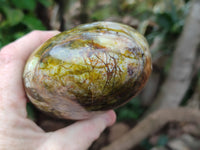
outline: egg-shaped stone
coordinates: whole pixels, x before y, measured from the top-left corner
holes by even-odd
[[[126,103],[139,92],[143,88],[151,73],[151,57],[148,45],[144,37],[134,29],[126,25],[112,22],[95,22],[78,26],[68,31],[63,32],[48,40],[37,49],[33,53],[29,58],[26,64],[23,75],[25,90],[28,97],[35,106],[41,110],[60,118],[77,120],[81,119],[85,119],[91,116],[94,111],[100,111],[112,109],[120,106]]]

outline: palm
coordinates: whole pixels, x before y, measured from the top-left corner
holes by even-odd
[[[39,127],[33,122],[27,118],[26,105],[27,100],[24,91],[22,82],[22,78],[23,68],[25,64],[25,61],[32,51],[42,43],[49,38],[59,32],[45,32],[37,31],[31,33],[17,41],[7,46],[1,50],[0,55],[0,79],[1,83],[0,86],[0,149],[7,150],[13,149],[18,150],[36,149],[40,150],[57,149],[55,150],[64,149],[72,150],[81,149],[87,149],[90,145],[99,135],[107,126],[112,125],[115,121],[115,115],[113,111],[110,111],[106,113],[103,113],[88,120],[76,122],[76,123],[72,125],[54,132],[50,132],[46,133]]]

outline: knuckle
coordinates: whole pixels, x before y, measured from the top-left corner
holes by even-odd
[[[34,37],[36,41],[40,42],[38,43],[43,43],[43,39],[42,41],[45,31],[38,30],[34,30],[28,34],[30,37]]]

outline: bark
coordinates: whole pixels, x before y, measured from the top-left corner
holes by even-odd
[[[88,0],[80,0],[81,4],[80,18],[80,22],[83,23],[87,23],[89,17],[87,12],[88,8]]]
[[[62,31],[66,30],[65,27],[66,21],[64,17],[65,13],[69,12],[68,11],[69,5],[70,0],[56,0],[57,3],[59,7],[58,16],[59,14],[58,18],[59,16],[60,25],[60,29],[58,30]]]
[[[197,1],[193,1],[193,4],[190,10],[190,13],[186,21],[186,23],[183,30],[182,35],[181,35],[173,56],[172,65],[169,74],[160,91],[157,97],[156,98],[154,103],[148,112],[151,112],[157,109],[164,108],[175,108],[179,105],[185,94],[188,89],[192,79],[193,72],[195,60],[198,48],[198,44],[200,43],[200,14],[199,16],[200,8],[200,0],[195,0]]]
[[[200,0],[195,0],[197,1],[193,1],[190,11],[190,13],[187,18],[183,31],[176,48],[174,52],[171,68],[169,74],[160,91],[154,103],[148,112],[153,112],[151,111],[158,110],[149,115],[140,122],[139,122],[137,126],[133,128],[130,132],[126,134],[109,145],[103,148],[102,150],[127,150],[137,145],[144,139],[156,132],[160,129],[167,123],[172,121],[185,122],[190,122],[195,124],[200,125],[200,111],[196,109],[186,108],[177,108],[184,96],[190,85],[192,79],[198,48],[200,41],[200,14],[199,16],[200,8]]]
[[[185,108],[175,108],[177,109],[172,108],[170,109],[165,109],[159,110],[153,113],[148,116],[143,120],[136,125],[136,127],[131,130],[126,134],[120,138],[119,138],[109,145],[103,148],[102,150],[127,150],[135,146],[141,142],[144,139],[156,132],[163,127],[166,123],[174,121],[179,122],[189,122],[194,123],[198,125],[200,125],[200,111],[195,109]]]

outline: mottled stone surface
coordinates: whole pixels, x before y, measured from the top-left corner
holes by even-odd
[[[72,119],[83,119],[89,117],[91,111],[107,110],[110,109],[115,108],[127,102],[143,88],[151,72],[151,58],[147,42],[142,35],[137,32],[132,28],[126,25],[110,22],[94,22],[96,23],[87,24],[79,26],[68,31],[63,32],[47,41],[32,54],[26,64],[23,77],[26,91],[29,98],[34,105],[45,112],[49,112],[61,118]]]

